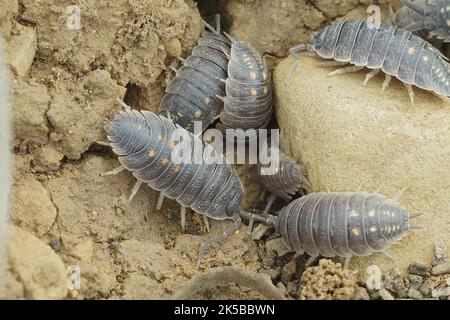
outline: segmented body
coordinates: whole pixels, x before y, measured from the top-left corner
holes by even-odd
[[[225,128],[242,129],[256,129],[265,127],[268,123],[271,117],[273,109],[273,101],[272,82],[270,73],[258,54],[243,41],[234,41],[231,47],[231,55],[228,66],[228,77],[226,81],[226,97],[224,105],[224,110],[219,119]]]
[[[312,193],[293,201],[281,210],[276,221],[276,227],[286,245],[294,251],[299,252],[305,252],[312,256],[321,255],[327,257],[339,256],[343,257],[356,256],[363,256],[382,251],[401,239],[410,228],[409,220],[410,215],[394,201],[380,194],[360,192],[347,192],[343,193],[335,192],[321,193]]]
[[[201,121],[203,130],[205,130],[211,123],[217,119],[223,107],[223,102],[219,97],[225,95],[225,85],[222,80],[227,79],[228,57],[231,44],[229,40],[221,34],[205,31],[202,36],[198,41],[198,45],[193,49],[192,53],[185,61],[182,67],[176,73],[176,77],[171,81],[166,90],[166,93],[161,102],[159,108],[160,114],[166,115],[170,114],[173,121],[189,131],[194,131],[194,121]]]
[[[389,24],[383,24],[378,28],[369,28],[365,20],[355,20],[347,21],[343,20],[334,25],[329,25],[316,34],[311,45],[313,51],[324,58],[345,62],[374,69],[380,69],[387,74],[395,77],[407,84],[414,85],[426,90],[430,90],[446,98],[450,93],[450,66],[441,53],[424,40],[410,32]]]
[[[195,211],[214,219],[231,219],[237,216],[243,197],[243,189],[239,177],[232,167],[224,161],[223,155],[219,154],[209,145],[204,146],[203,153],[200,154],[200,161],[187,161],[183,162],[173,158],[185,150],[193,155],[194,145],[201,145],[200,139],[180,127],[176,127],[170,120],[163,116],[158,116],[151,112],[147,111],[125,110],[115,115],[114,119],[105,126],[109,141],[122,166],[133,173],[138,180],[148,184],[151,188],[163,192],[165,196],[174,199],[184,207],[190,207]],[[209,164],[204,161],[206,154],[223,161]],[[191,138],[182,143],[177,143],[181,135]]]
[[[261,183],[265,189],[276,195],[276,196],[285,200],[291,200],[293,195],[299,192],[306,180],[301,166],[295,162],[295,161],[280,150],[278,150],[279,156],[279,161],[278,170],[272,173],[270,168],[272,164],[264,164],[258,163],[258,176]]]
[[[408,0],[404,0],[403,3],[412,13],[410,15],[412,19],[408,25],[404,26],[407,30],[416,31],[422,31],[429,32],[431,36],[433,36],[446,42],[450,42],[450,0],[418,0],[414,1]]]

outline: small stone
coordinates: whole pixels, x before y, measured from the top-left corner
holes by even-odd
[[[44,147],[36,149],[33,153],[34,157],[34,161],[35,169],[40,172],[55,171],[59,169],[61,164],[61,160],[63,159],[64,155],[59,152],[48,146],[44,146]]]
[[[262,224],[258,224],[253,230],[252,235],[252,239],[256,241],[260,241],[269,229],[269,226],[261,223]]]
[[[419,264],[417,263],[413,263],[408,266],[408,272],[411,274],[422,276],[426,276],[429,275],[429,270],[427,266],[425,265]]]
[[[407,297],[407,291],[408,289],[400,271],[398,268],[395,268],[391,270],[386,275],[384,279],[384,288],[395,294],[398,297],[403,298]]]
[[[177,38],[173,38],[164,43],[164,48],[167,54],[172,57],[179,57],[182,53],[182,46],[180,42]]]
[[[272,281],[273,281],[277,280],[280,276],[281,275],[281,271],[277,269],[271,269],[263,268],[258,271],[261,273],[262,273],[266,274],[270,276]]]
[[[434,266],[438,265],[446,261],[447,255],[447,245],[444,240],[441,240],[435,243],[435,256],[432,263],[433,265]]]
[[[432,268],[432,273],[433,275],[437,275],[450,274],[450,261],[447,261],[447,262],[437,265]]]
[[[423,295],[422,294],[419,290],[412,288],[411,287],[408,291],[408,292],[407,296],[412,299],[423,299]]]
[[[432,297],[435,298],[446,297],[450,296],[450,287],[443,287],[445,288],[441,288],[433,289],[432,292]]]
[[[423,278],[421,276],[415,275],[409,275],[408,280],[409,278],[410,284],[410,288],[416,289],[420,289],[419,288],[423,282]]]
[[[290,252],[290,250],[284,243],[281,237],[279,238],[273,239],[266,242],[266,247],[267,251],[269,251],[276,252],[277,256],[283,256]]]
[[[379,290],[379,294],[383,300],[395,300],[391,293],[387,290],[383,288],[384,289]]]
[[[29,71],[34,59],[37,48],[37,41],[36,32],[33,28],[20,25],[20,31],[18,35],[13,36],[9,44],[8,53],[9,58],[9,62],[14,72],[20,77],[24,77]]]
[[[360,287],[359,286],[355,288],[354,300],[370,300],[370,297],[368,292],[366,288]]]
[[[293,278],[294,277],[297,270],[297,264],[295,260],[291,260],[290,262],[285,265],[284,266],[281,273],[281,282],[287,285]]]
[[[431,292],[432,288],[433,290],[433,285],[431,280],[429,279],[428,279],[423,282],[423,284],[419,287],[419,291],[426,297],[430,296]]]
[[[299,288],[298,283],[297,283],[293,281],[288,283],[286,289],[289,295],[295,297],[299,296],[298,295],[298,290]]]

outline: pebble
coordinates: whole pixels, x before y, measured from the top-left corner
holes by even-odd
[[[437,275],[450,274],[450,261],[448,261],[441,264],[437,265],[432,268],[432,273],[433,275]]]
[[[387,290],[383,288],[384,289],[378,290],[379,294],[383,300],[395,300],[391,293]]]
[[[430,296],[431,292],[432,288],[433,290],[433,285],[431,280],[428,279],[423,282],[423,284],[419,287],[419,291],[424,295],[422,296]]]
[[[168,41],[164,43],[164,48],[166,52],[169,56],[175,57],[179,57],[182,53],[182,47],[181,43],[178,39],[174,38],[173,38]]]
[[[260,223],[253,229],[252,235],[252,239],[256,241],[258,241],[262,239],[269,229],[269,226],[268,226],[264,224]]]
[[[354,298],[354,300],[370,300],[370,297],[368,292],[366,288],[357,286],[355,289]]]
[[[441,288],[433,289],[432,292],[432,297],[436,298],[437,297],[446,297],[450,296],[450,287],[443,287],[445,288]]]
[[[434,267],[435,266],[438,265],[446,261],[447,255],[447,245],[445,241],[441,240],[435,243],[435,256],[432,263]]]
[[[423,299],[423,295],[422,294],[419,290],[412,288],[411,288],[408,290],[408,294],[407,294],[409,298],[414,299]]]
[[[426,276],[429,275],[429,270],[427,266],[425,265],[419,264],[417,263],[413,263],[408,266],[408,272],[411,274],[422,276]]]
[[[267,251],[269,251],[276,252],[277,256],[283,256],[290,252],[290,250],[284,243],[281,237],[279,238],[273,239],[266,242],[266,247]]]
[[[276,281],[280,276],[281,275],[281,271],[277,269],[269,269],[263,268],[258,271],[261,273],[262,273],[266,274],[270,276],[272,281]]]
[[[395,294],[398,298],[403,298],[407,297],[408,288],[407,287],[400,271],[398,268],[394,268],[387,273],[384,279],[384,288]]]
[[[409,275],[408,280],[409,278],[410,284],[410,288],[417,289],[421,286],[423,282],[423,278],[421,276],[415,275]]]
[[[286,285],[293,279],[297,270],[297,264],[295,260],[296,259],[292,260],[288,263],[282,268],[281,277],[281,282],[285,284]]]

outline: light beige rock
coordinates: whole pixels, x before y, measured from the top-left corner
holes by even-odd
[[[66,278],[66,269],[61,259],[50,247],[28,232],[14,226],[10,228],[10,235],[8,259],[8,268],[18,281],[23,285],[25,298],[30,299],[61,299],[65,297],[67,293]],[[20,286],[16,282],[14,293],[15,296],[19,292]],[[6,292],[6,298],[8,298],[8,292]]]
[[[35,81],[32,80],[27,83],[23,81],[16,81],[12,82],[13,123],[15,135],[15,144],[22,142],[32,142],[38,144],[45,144],[48,140],[48,134],[49,130],[47,125],[46,114],[50,97],[45,86]]]
[[[318,67],[319,59],[301,56],[301,63],[293,78],[289,80],[293,59],[289,58],[279,64],[274,74],[274,82],[277,96],[276,111],[286,152],[292,153],[295,159],[306,164],[313,191],[378,191],[392,198],[400,191],[405,188],[399,202],[410,211],[419,211],[427,213],[415,219],[414,223],[421,225],[423,229],[409,232],[401,242],[390,250],[395,262],[380,253],[369,257],[353,258],[350,267],[360,269],[360,277],[365,277],[367,265],[375,264],[385,271],[397,265],[404,272],[409,263],[416,262],[428,265],[433,257],[434,243],[441,239],[450,241],[450,209],[450,106],[423,90],[416,89],[416,104],[412,105],[402,84],[395,79],[383,95],[380,88],[384,78],[381,73],[366,86],[362,84],[365,72],[332,77],[326,75],[334,69]]]
[[[8,49],[8,61],[12,69],[18,77],[24,77],[28,72],[33,62],[37,48],[36,32],[33,28],[29,27],[20,27],[17,35],[13,36],[9,42]]]
[[[56,209],[51,200],[50,195],[46,188],[41,183],[31,176],[24,179],[16,181],[13,190],[14,194],[13,203],[12,219],[15,224],[28,231],[33,233],[38,236],[42,236],[51,230],[57,215]]]

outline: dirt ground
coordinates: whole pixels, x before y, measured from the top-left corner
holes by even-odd
[[[175,73],[168,67],[180,65],[176,56],[187,56],[195,45],[203,29],[201,15],[221,13],[226,27],[232,35],[249,41],[274,65],[293,44],[309,40],[312,31],[337,18],[364,16],[369,0],[309,1],[242,1],[232,0],[202,1],[198,4],[191,0],[158,0],[78,1],[81,12],[81,30],[72,30],[65,26],[70,14],[65,10],[72,2],[57,0],[13,0],[0,2],[0,30],[6,42],[12,89],[14,136],[14,179],[11,241],[7,274],[6,298],[107,299],[168,299],[184,282],[203,270],[223,266],[235,266],[269,274],[280,289],[298,298],[299,275],[303,270],[305,258],[292,260],[292,255],[278,256],[268,249],[272,234],[263,230],[262,240],[255,246],[247,239],[245,224],[225,242],[211,246],[207,251],[199,269],[194,268],[199,243],[205,239],[220,234],[229,222],[211,221],[212,233],[208,235],[199,214],[187,214],[187,233],[181,233],[178,204],[166,199],[162,211],[155,210],[158,193],[144,186],[130,204],[127,200],[135,181],[131,174],[125,172],[109,177],[99,177],[101,173],[120,165],[111,151],[95,143],[105,139],[102,123],[120,109],[116,99],[122,99],[134,108],[156,111],[165,89]],[[244,208],[263,208],[264,197],[253,166],[244,165],[236,167],[246,190]],[[245,299],[262,298],[257,292],[233,284],[210,289],[192,298],[225,299]],[[81,271],[81,289],[67,290],[67,268],[78,266]],[[379,1],[385,13],[389,1]],[[270,26],[270,35],[261,25]]]

